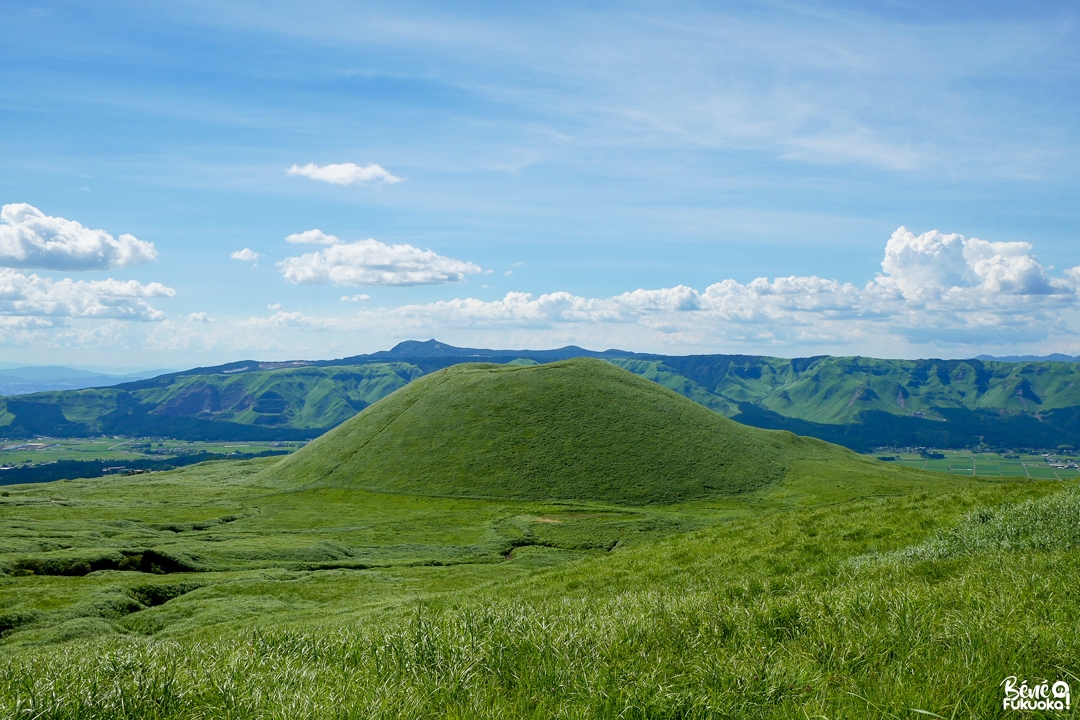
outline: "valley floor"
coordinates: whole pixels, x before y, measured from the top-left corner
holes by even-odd
[[[1049,480],[1080,480],[1080,470],[1077,456],[1071,455],[1062,456],[1027,453],[978,453],[967,450],[932,450],[935,455],[931,457],[914,453],[883,454],[898,465],[924,470],[961,475],[984,477],[1023,478]],[[874,455],[880,457],[882,453]]]

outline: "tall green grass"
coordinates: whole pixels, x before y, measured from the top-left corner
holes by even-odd
[[[974,510],[955,527],[938,533],[926,541],[885,557],[904,561],[943,560],[974,553],[997,553],[1032,550],[1060,551],[1080,549],[1080,492],[1075,487],[1053,495],[999,507],[985,507]]]
[[[997,486],[936,496],[859,501],[800,511],[771,513],[590,558],[512,582],[319,624],[255,623],[248,631],[168,640],[111,639],[23,649],[0,661],[0,714],[39,718],[548,718],[806,718],[923,717],[917,710],[955,718],[1000,717],[1000,683],[1007,675],[1071,679],[1080,668],[1080,636],[1075,631],[1080,592],[1074,579],[1079,555],[1071,536],[1052,533],[1028,543],[1047,517],[1073,518],[1080,495],[1072,491],[1044,496],[1052,488],[1033,484]],[[979,542],[944,558],[907,551],[974,523],[994,527],[989,536],[1015,538],[1006,545]],[[889,563],[860,561],[869,556],[890,556]],[[987,511],[997,520],[978,523]]]

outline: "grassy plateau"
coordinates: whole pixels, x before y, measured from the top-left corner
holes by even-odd
[[[459,365],[413,382],[289,457],[203,464],[164,473],[4,487],[0,493],[0,716],[26,718],[832,718],[1003,717],[1000,683],[1007,677],[1065,679],[1080,691],[1080,593],[1075,578],[1080,550],[1080,492],[1073,481],[952,475],[876,461],[823,442],[738,425],[670,391],[599,360],[574,360],[535,366]]]

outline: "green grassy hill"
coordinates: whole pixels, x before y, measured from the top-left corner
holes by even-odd
[[[683,502],[712,496],[742,493],[780,483],[801,462],[825,463],[837,471],[900,472],[839,447],[783,432],[762,430],[738,424],[678,394],[602,360],[582,358],[541,365],[465,364],[432,373],[406,386],[284,460],[269,473],[268,480],[291,486],[352,487],[373,491],[456,497],[589,500],[630,505]]]

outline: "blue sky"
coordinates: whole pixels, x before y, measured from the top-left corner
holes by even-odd
[[[492,347],[549,347],[567,344],[675,353],[859,354],[904,357],[1080,351],[1080,182],[1080,7],[1075,3],[634,3],[159,3],[29,3],[4,8],[0,74],[0,357],[11,362],[178,367],[235,360],[337,357],[386,348],[405,338]]]

